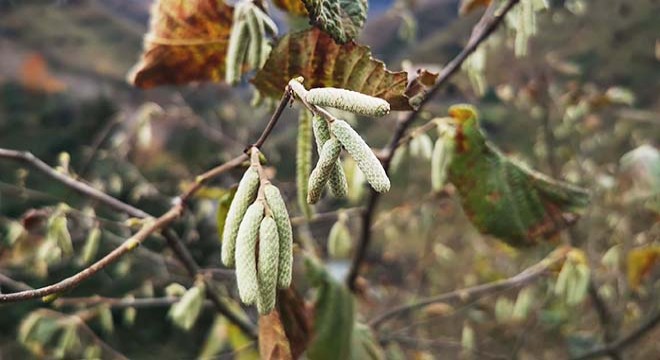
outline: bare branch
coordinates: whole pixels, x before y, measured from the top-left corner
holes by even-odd
[[[383,167],[388,171],[393,154],[405,132],[420,112],[439,90],[460,68],[463,63],[498,27],[502,22],[505,16],[521,0],[509,0],[496,12],[494,7],[499,6],[495,1],[474,28],[471,36],[465,48],[451,61],[442,69],[435,84],[429,91],[420,104],[419,108],[400,121],[389,143],[384,150]],[[362,221],[361,237],[347,279],[347,284],[352,291],[356,291],[356,282],[361,265],[366,257],[366,253],[371,241],[371,227],[380,194],[372,189]]]
[[[368,323],[374,328],[379,327],[382,323],[395,317],[403,315],[424,307],[430,304],[455,300],[470,301],[477,297],[490,293],[523,286],[535,280],[545,274],[548,269],[554,265],[564,260],[571,248],[569,247],[561,247],[540,262],[526,269],[513,277],[467,288],[456,290],[443,294],[423,299],[414,303],[396,307],[373,319]]]
[[[572,360],[585,360],[609,355],[614,352],[618,353],[625,348],[630,346],[642,339],[650,331],[660,324],[660,311],[656,311],[648,320],[644,322],[637,328],[618,340],[604,346],[581,355]]]

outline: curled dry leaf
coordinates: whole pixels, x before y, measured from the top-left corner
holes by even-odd
[[[394,72],[387,70],[384,63],[371,57],[371,53],[368,47],[359,45],[353,42],[342,45],[337,44],[331,37],[318,29],[313,29],[286,35],[276,45],[266,63],[253,80],[254,84],[261,93],[271,97],[279,97],[291,78],[301,76],[305,78],[305,87],[310,88],[335,87],[359,92],[368,95],[384,99],[389,102],[392,110],[412,110],[405,93],[407,86],[407,74],[403,72]]]
[[[278,311],[273,311],[268,314],[261,316],[259,320],[259,351],[261,359],[276,360],[287,360],[292,358],[290,346]]]
[[[183,84],[196,81],[222,81],[225,73],[225,59],[234,10],[222,0],[191,0],[187,1],[165,0],[158,0],[153,5],[151,12],[151,20],[149,32],[144,36],[144,48],[141,59],[134,67],[128,76],[129,82],[140,88],[149,88],[162,85],[175,84]]]

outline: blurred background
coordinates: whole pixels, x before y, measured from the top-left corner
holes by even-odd
[[[660,245],[660,20],[660,0],[624,1],[548,0],[548,8],[536,13],[536,30],[525,47],[518,42],[511,23],[497,31],[421,114],[423,119],[444,115],[449,105],[465,101],[479,107],[487,135],[507,153],[552,176],[580,184],[592,193],[592,204],[568,237],[585,252],[597,290],[610,309],[612,331],[620,336],[657,311],[660,304],[660,255],[654,252]],[[27,150],[58,169],[85,179],[96,187],[155,215],[164,212],[184,185],[200,173],[237,155],[259,135],[273,109],[250,106],[253,90],[247,80],[239,87],[207,83],[140,91],[126,83],[126,74],[139,58],[149,19],[150,0],[0,0],[0,148]],[[430,159],[411,150],[393,175],[393,190],[382,199],[373,229],[374,240],[361,281],[364,292],[358,308],[367,320],[400,303],[511,276],[540,260],[541,251],[516,251],[478,233],[467,221],[450,185],[440,192],[431,191]],[[592,300],[571,304],[552,294],[552,279],[542,279],[528,287],[533,306],[521,317],[511,317],[520,289],[497,292],[471,303],[436,304],[405,320],[387,323],[387,338],[380,338],[389,356],[423,359],[464,357],[539,359],[567,358],[601,343],[604,338]],[[91,228],[101,228],[100,246],[92,258],[104,255],[130,234],[125,217],[81,197],[31,169],[0,160],[1,291],[16,291],[4,276],[36,287],[46,285],[84,268],[83,250]],[[437,71],[462,49],[483,9],[460,17],[458,0],[371,1],[368,22],[359,40],[392,70],[424,68]],[[209,307],[190,331],[180,330],[167,319],[168,306],[137,308],[132,319],[125,309],[111,307],[84,317],[90,331],[80,339],[100,346],[104,358],[116,351],[130,358],[231,358],[237,355],[222,344],[236,340]],[[155,237],[138,251],[105,270],[66,296],[100,295],[113,298],[163,296],[169,284],[192,285],[180,269],[169,263],[170,254],[163,239]],[[218,178],[176,227],[200,264],[215,272],[230,294],[235,294],[233,275],[222,272],[216,231],[214,187],[227,188],[240,179],[240,169]],[[0,306],[0,358],[56,357],[56,344],[25,344],[20,341],[20,325],[34,311],[44,307],[63,315],[95,308],[91,306],[52,306],[27,302]],[[287,110],[264,149],[277,184],[290,202],[291,216],[301,215],[295,201],[295,145],[297,108]],[[65,204],[74,253],[55,254],[44,245],[46,220]],[[397,113],[382,119],[350,119],[373,147],[385,146],[394,129]],[[660,327],[624,353],[631,359],[660,358]],[[363,206],[364,194],[355,193],[346,201],[325,200],[315,208],[319,212]],[[324,250],[333,216],[312,223],[305,230]],[[271,5],[272,14],[282,28],[302,26]],[[356,241],[359,233],[359,217],[348,212],[348,225]]]

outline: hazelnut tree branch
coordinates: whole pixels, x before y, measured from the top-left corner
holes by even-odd
[[[378,316],[368,323],[375,329],[387,321],[399,316],[407,314],[413,311],[434,303],[460,300],[465,302],[470,301],[477,297],[490,293],[523,286],[546,274],[549,269],[555,265],[564,261],[571,248],[567,246],[560,248],[538,263],[509,278],[467,288],[455,290],[450,292],[435,296],[422,299],[413,303],[399,306],[392,309]]]

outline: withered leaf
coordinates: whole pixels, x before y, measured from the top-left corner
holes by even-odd
[[[224,79],[227,44],[232,23],[233,8],[225,4],[224,0],[158,0],[152,5],[150,29],[144,38],[144,48],[141,59],[130,72],[128,78],[129,82],[140,88],[149,88],[161,85],[176,84],[183,84],[196,81],[220,81]]]
[[[298,292],[291,286],[290,288],[278,291],[278,301],[277,308],[284,329],[290,345],[290,350],[293,358],[298,359],[306,350],[312,336],[312,331],[311,316],[307,307],[304,301]]]
[[[464,16],[479,8],[489,6],[492,1],[493,0],[462,0],[460,4],[459,10],[459,14],[463,16]]]
[[[302,0],[273,0],[273,2],[277,7],[290,13],[297,16],[307,16],[308,14],[304,4],[303,4]]]
[[[368,4],[366,0],[302,0],[309,14],[310,20],[313,24],[327,33],[339,43],[343,44],[355,38],[363,27],[366,20],[367,14]]]
[[[276,360],[288,360],[292,359],[291,351],[287,337],[280,318],[279,312],[275,310],[268,314],[261,316],[259,320],[259,351],[261,359]]]
[[[302,32],[288,34],[279,40],[266,63],[252,81],[261,93],[273,97],[279,97],[291,78],[301,76],[305,78],[305,88],[332,87],[348,89],[384,99],[389,102],[392,110],[412,110],[405,93],[407,85],[407,72],[394,72],[387,70],[384,63],[371,57],[371,53],[368,47],[359,45],[353,42],[342,45],[337,44],[330,36],[317,29],[313,28]]]

